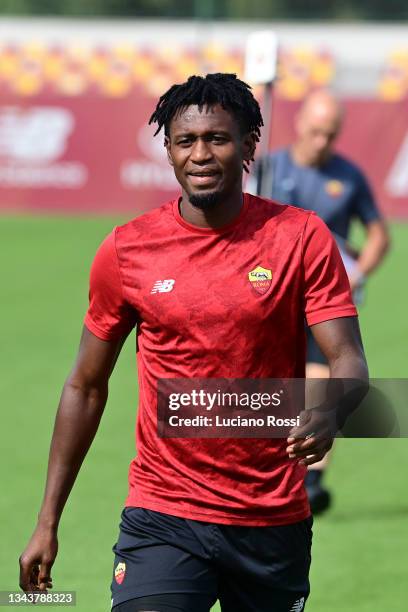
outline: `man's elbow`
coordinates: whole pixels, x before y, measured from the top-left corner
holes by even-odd
[[[356,358],[354,366],[355,368],[356,376],[354,376],[360,380],[368,382],[369,378],[369,371],[367,362],[364,353],[363,353],[357,358]]]
[[[384,256],[388,253],[391,248],[391,240],[389,232],[387,231],[384,236],[383,239],[382,249],[383,255]]]
[[[108,397],[108,380],[89,380],[83,377],[71,373],[67,379],[64,385],[63,395],[67,395],[76,398],[76,403],[80,403],[82,406],[87,407],[91,410],[102,411],[105,405]]]
[[[365,381],[369,381],[369,373],[367,361],[364,352],[362,348],[358,351],[353,351],[348,358],[348,362],[347,369],[350,374],[347,378],[353,378]]]
[[[365,382],[369,380],[369,374],[368,367],[363,348],[354,348],[350,350],[345,348],[346,349],[340,351],[329,360],[330,371],[333,378],[358,379]]]
[[[380,227],[380,230],[378,236],[378,249],[382,259],[389,251],[391,247],[391,239],[388,227],[384,222]]]

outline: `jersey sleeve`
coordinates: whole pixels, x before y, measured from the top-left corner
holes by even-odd
[[[303,239],[304,298],[304,311],[308,325],[313,325],[325,321],[341,317],[356,316],[357,312],[352,299],[348,278],[337,246],[329,230],[323,221],[313,213],[311,213],[306,224]]]
[[[127,335],[136,323],[136,312],[126,300],[124,296],[119,264],[115,242],[115,230],[103,242],[99,248],[92,263],[90,275],[89,306],[85,317],[84,324],[94,335],[103,340],[112,340]]]
[[[377,220],[381,219],[381,215],[376,203],[371,189],[366,179],[362,173],[358,171],[358,185],[355,196],[354,203],[354,215],[365,225]]]

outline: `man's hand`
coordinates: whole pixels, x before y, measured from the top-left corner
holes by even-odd
[[[301,413],[300,426],[292,428],[287,440],[288,444],[287,451],[289,457],[299,459],[301,464],[307,466],[319,462],[332,446],[335,435],[343,426],[346,418],[358,405],[367,392],[368,384],[368,374],[357,317],[352,316],[337,318],[316,324],[311,327],[315,340],[328,361],[331,379],[327,379],[328,389],[325,400],[322,404],[311,409],[305,410]]]
[[[357,273],[353,274],[348,277],[349,282],[351,291],[352,293],[363,285],[365,281],[365,277],[361,274]]]
[[[286,449],[290,458],[300,459],[299,463],[306,466],[311,465],[322,460],[325,455],[332,446],[336,431],[333,420],[333,414],[327,413],[314,409],[304,410],[300,415],[300,425],[291,429],[290,436],[287,440],[288,446]]]
[[[37,591],[45,591],[52,586],[51,569],[56,557],[58,549],[58,542],[55,530],[38,526],[34,532],[29,543],[19,559],[20,567],[20,579],[19,583],[22,590],[26,592]]]

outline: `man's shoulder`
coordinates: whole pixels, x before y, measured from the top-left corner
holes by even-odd
[[[332,156],[331,161],[334,167],[341,170],[345,174],[357,180],[364,179],[364,174],[360,167],[353,161],[346,157],[336,152]]]
[[[170,200],[161,206],[141,214],[122,225],[116,227],[116,237],[121,239],[142,237],[158,230],[166,231],[173,216],[173,208],[174,200]]]
[[[265,161],[266,159],[270,163],[275,163],[279,161],[284,161],[288,163],[291,161],[289,149],[286,147],[280,148],[270,151],[266,154],[257,160]]]
[[[269,154],[269,156],[273,159],[290,158],[289,148],[287,147],[282,147],[272,150]]]

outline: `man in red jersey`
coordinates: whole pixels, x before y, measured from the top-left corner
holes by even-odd
[[[191,76],[185,84],[175,85],[161,97],[151,120],[164,127],[168,158],[182,189],[181,197],[114,230],[98,249],[91,271],[90,301],[77,360],[63,390],[52,441],[46,489],[36,529],[20,560],[20,585],[24,590],[45,589],[51,583],[50,571],[57,553],[57,529],[62,510],[99,423],[108,396],[108,380],[126,336],[137,326],[139,391],[140,395],[137,430],[138,454],[130,466],[128,495],[117,540],[112,585],[112,608],[117,612],[208,612],[218,598],[223,612],[302,611],[308,596],[312,520],[303,484],[306,467],[322,458],[332,444],[331,432],[314,433],[312,425],[301,427],[291,439],[217,439],[161,438],[157,432],[157,391],[159,379],[221,378],[226,379],[303,378],[305,370],[305,344],[304,321],[305,316],[336,378],[367,378],[367,371],[356,315],[344,267],[329,231],[315,214],[242,193],[242,174],[252,160],[262,124],[259,108],[247,85],[233,75],[215,74],[204,77]]]

